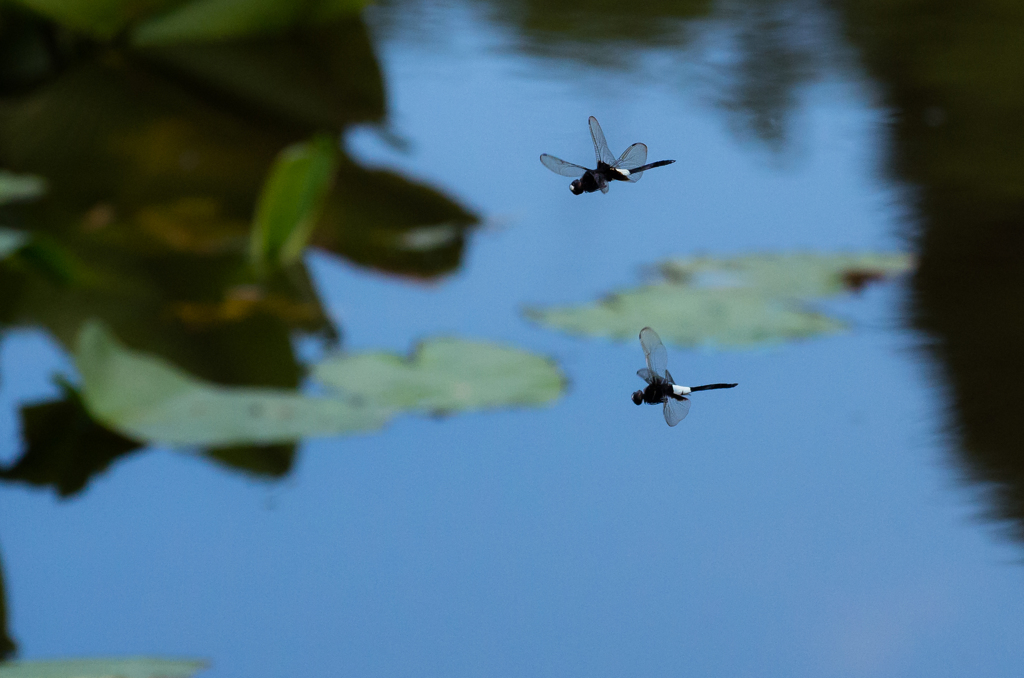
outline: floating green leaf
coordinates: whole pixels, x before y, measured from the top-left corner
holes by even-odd
[[[706,345],[741,346],[813,336],[843,330],[845,323],[810,309],[811,302],[861,288],[866,283],[909,270],[913,262],[909,256],[900,254],[831,255],[791,254],[750,256],[728,259],[694,258],[667,261],[660,266],[663,282],[620,293],[585,306],[527,310],[527,316],[539,323],[573,333],[632,340],[642,326],[654,326],[665,341],[684,346]]]
[[[20,175],[4,170],[0,170],[0,205],[16,201],[36,199],[46,193],[46,182],[42,178],[30,175]]]
[[[284,389],[228,387],[206,383],[157,357],[126,348],[98,321],[90,321],[80,331],[75,360],[82,378],[82,398],[90,414],[107,427],[135,440],[153,443],[221,447],[283,443],[311,435],[331,435],[378,429],[387,421],[391,413],[381,407],[370,407],[342,399],[310,398]]]
[[[133,33],[132,40],[136,45],[176,44],[206,41],[217,41],[276,33],[303,25],[312,25],[348,14],[355,14],[366,4],[364,0],[193,0],[142,23]]]
[[[176,660],[146,657],[132,657],[127,658],[18,661],[0,664],[0,678],[187,678],[206,668],[206,662],[197,660]]]
[[[408,360],[390,353],[379,352],[330,358],[315,367],[314,376],[323,383],[370,402],[396,409],[435,412],[470,411],[517,405],[538,405],[557,399],[564,388],[565,381],[556,365],[547,359],[524,351],[488,343],[444,338],[422,343]]]
[[[333,180],[338,154],[336,142],[327,136],[319,136],[307,142],[290,146],[281,152],[272,167],[259,199],[250,242],[250,254],[254,264],[263,265],[270,263],[285,265],[297,260],[308,242],[322,210],[325,198]]]

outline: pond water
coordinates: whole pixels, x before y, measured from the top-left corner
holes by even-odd
[[[81,386],[82,359],[72,352],[81,319],[74,310],[30,312],[52,298],[26,293],[4,308],[0,376],[0,552],[8,633],[20,659],[143,656],[206,658],[205,676],[357,675],[362,676],[1016,676],[1024,656],[1024,584],[1017,518],[1020,449],[999,399],[1011,399],[1018,327],[996,324],[1019,308],[1019,182],[988,156],[970,154],[984,121],[959,120],[968,91],[909,75],[884,35],[866,34],[861,4],[824,9],[813,3],[692,3],[676,13],[657,4],[648,16],[551,14],[527,4],[465,3],[385,3],[363,12],[388,102],[386,117],[354,116],[341,139],[347,156],[363,167],[384,168],[441,194],[480,221],[475,227],[441,219],[407,231],[389,258],[327,246],[307,248],[301,265],[324,322],[256,336],[251,379],[225,377],[201,344],[182,349],[160,339],[165,313],[94,312],[125,342],[218,383],[288,387],[271,353],[292,350],[297,365],[311,366],[339,350],[324,326],[333,327],[346,354],[381,350],[408,356],[421,341],[443,336],[498,343],[551,359],[565,379],[565,389],[539,406],[515,402],[481,411],[398,415],[379,431],[304,437],[276,471],[156,440],[87,472],[79,490],[12,474],[28,445],[21,407],[63,397],[55,373]],[[670,429],[658,409],[630,403],[643,359],[632,317],[593,323],[579,308],[665,284],[668,260],[701,272],[668,308],[649,311],[668,346],[670,368],[684,383],[739,382],[737,389],[696,394],[689,418]],[[598,116],[614,152],[642,139],[655,159],[677,161],[603,194],[576,196],[536,159],[543,152],[590,164],[589,115]],[[0,164],[16,172],[47,174],[12,137],[0,138]],[[948,235],[965,214],[996,234],[974,249]],[[702,315],[673,314],[705,285],[716,297]],[[295,366],[304,394],[322,396],[325,386]],[[790,331],[755,319],[784,307]],[[987,339],[972,345],[956,330],[958,318]],[[906,52],[940,61],[923,38]],[[880,274],[879,256],[911,255]],[[927,141],[950,118],[952,141]],[[196,265],[179,276],[223,277]],[[728,289],[753,287],[741,307]],[[848,283],[815,287],[816,274]],[[54,197],[69,181],[47,177]],[[955,261],[956,281],[938,274]]]

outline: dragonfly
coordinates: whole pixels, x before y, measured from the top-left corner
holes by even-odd
[[[687,416],[692,401],[686,397],[693,392],[737,387],[738,383],[720,383],[689,387],[677,384],[667,368],[667,351],[658,334],[651,327],[645,327],[640,332],[639,337],[645,356],[647,367],[639,370],[636,374],[646,381],[647,385],[644,389],[635,391],[632,395],[633,402],[638,406],[643,403],[652,404],[663,404],[664,418],[669,426],[674,426]]]
[[[595,116],[589,116],[589,124],[597,161],[597,169],[590,169],[567,162],[548,154],[541,154],[540,161],[550,170],[563,176],[575,178],[570,185],[571,192],[576,195],[599,191],[608,193],[610,181],[624,181],[632,183],[638,182],[645,170],[672,164],[676,160],[663,160],[646,164],[648,149],[644,143],[635,143],[630,146],[616,160],[609,148],[603,132]]]

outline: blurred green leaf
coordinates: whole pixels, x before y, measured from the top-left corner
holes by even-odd
[[[22,232],[6,228],[0,227],[0,260],[1,260],[19,251],[29,240],[29,236]]]
[[[45,180],[39,177],[28,175],[20,175],[4,170],[0,170],[0,205],[16,201],[34,199],[43,195],[47,188]]]
[[[94,38],[106,40],[113,38],[131,23],[144,17],[153,12],[180,2],[182,0],[9,0],[53,20],[70,29],[84,33]]]
[[[132,43],[142,46],[198,42],[219,41],[278,33],[295,27],[315,25],[346,15],[356,14],[366,4],[366,0],[192,0],[141,23],[132,33]]]
[[[90,413],[106,426],[136,440],[154,443],[224,447],[285,443],[310,435],[331,435],[378,429],[389,419],[390,412],[380,407],[372,408],[339,399],[314,399],[287,390],[266,388],[225,387],[204,382],[159,358],[126,348],[98,321],[90,321],[80,331],[75,360],[82,377],[82,398]]]
[[[32,236],[23,232],[0,227],[0,261],[10,258],[15,268],[29,269],[44,276],[48,281],[63,285],[75,282],[95,281],[96,277],[92,272],[65,249],[46,236]]]
[[[253,263],[259,266],[268,264],[287,265],[299,259],[312,234],[320,215],[336,169],[338,152],[336,142],[327,136],[317,136],[311,141],[286,147],[279,155],[271,169],[259,199],[253,226],[250,253]]]
[[[660,266],[663,282],[620,293],[595,303],[574,307],[526,310],[527,316],[541,324],[576,334],[604,336],[619,339],[633,339],[642,326],[655,327],[664,341],[686,346],[708,345],[741,346],[813,336],[842,330],[844,323],[809,308],[811,302],[861,288],[865,284],[911,269],[912,258],[900,254],[828,255],[796,254],[788,255],[758,255],[728,259],[699,258],[668,261]]]
[[[323,383],[370,402],[397,409],[433,412],[468,411],[497,408],[513,405],[534,405],[546,403],[559,397],[565,386],[565,381],[557,366],[548,359],[520,350],[492,344],[444,337],[421,344],[409,359],[383,352],[329,358],[315,367],[313,376]]]
[[[146,657],[132,657],[126,658],[19,661],[0,664],[0,678],[187,678],[206,668],[206,662],[197,660],[176,660]]]

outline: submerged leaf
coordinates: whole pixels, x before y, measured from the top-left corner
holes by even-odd
[[[265,388],[227,387],[204,382],[157,357],[126,348],[98,321],[90,321],[80,331],[75,360],[82,377],[82,398],[89,412],[104,425],[133,439],[145,442],[216,447],[286,443],[309,435],[331,435],[379,429],[392,414],[381,407],[370,407],[340,399],[310,398],[289,390]]]
[[[18,661],[0,664],[0,678],[187,678],[206,668],[206,662],[198,660],[176,660],[147,657],[46,660],[28,661]]]
[[[20,175],[4,170],[0,170],[0,205],[21,200],[30,200],[40,197],[45,193],[47,188],[46,181],[39,177],[31,175]]]
[[[281,152],[272,167],[259,199],[251,237],[250,252],[253,262],[258,265],[273,264],[286,265],[298,259],[309,240],[319,217],[336,168],[338,152],[336,143],[328,136],[318,136],[308,142],[292,145]]]
[[[548,359],[520,350],[487,343],[447,338],[432,340],[421,344],[410,359],[391,354],[380,352],[330,358],[315,367],[314,377],[322,382],[373,403],[397,409],[436,412],[467,411],[497,408],[514,405],[536,405],[555,400],[564,389],[565,381],[557,366]]]
[[[1,260],[19,251],[29,240],[29,236],[22,232],[10,229],[0,227],[0,260]]]
[[[839,331],[845,324],[808,307],[811,302],[858,289],[868,282],[909,270],[913,263],[909,256],[898,254],[833,255],[794,254],[790,255],[759,255],[726,259],[699,258],[672,260],[660,265],[664,281],[618,294],[584,306],[528,310],[526,315],[538,323],[577,334],[604,336],[619,339],[632,339],[640,327],[655,326],[665,341],[684,346],[706,345],[739,346],[801,338]]]

